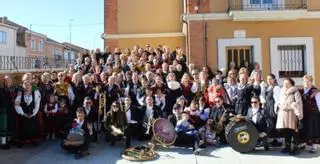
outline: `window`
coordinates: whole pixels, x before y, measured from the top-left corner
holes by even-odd
[[[39,40],[38,43],[38,50],[39,52],[43,52],[44,47],[44,43],[43,40]]]
[[[59,49],[57,47],[55,50],[55,54],[58,55],[59,55]]]
[[[228,47],[226,48],[227,52],[227,63],[225,63],[229,66],[230,63],[233,62],[235,64],[236,68],[241,68],[246,60],[248,63],[252,63],[252,49],[254,49],[250,46],[246,47]]]
[[[52,48],[52,57],[55,58],[55,48]]]
[[[282,5],[280,1],[270,0],[242,0],[244,1],[240,1],[244,4],[244,9],[257,10],[269,10],[279,7],[281,5]],[[237,0],[239,1],[241,0]]]
[[[0,31],[0,44],[6,44],[7,42],[7,32],[3,31]]]
[[[250,4],[272,4],[273,2],[273,0],[250,0]]]
[[[35,50],[35,41],[33,37],[31,40],[31,49],[34,50]]]
[[[261,2],[261,0],[250,0],[250,3],[253,4],[260,4]]]
[[[304,76],[305,72],[305,62],[304,64],[305,58],[305,45],[291,45],[287,46],[278,46],[278,51],[280,56],[281,66],[279,72],[279,76],[280,78],[289,77],[300,77]]]
[[[273,0],[263,0],[263,3],[266,4],[272,4],[273,2]]]

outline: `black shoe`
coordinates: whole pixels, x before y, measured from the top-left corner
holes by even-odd
[[[294,149],[290,151],[289,154],[289,155],[293,155],[294,156],[300,154],[300,149],[298,147],[294,147],[296,148],[292,148]]]
[[[76,153],[75,156],[76,161],[77,160],[81,158],[81,157],[80,153]]]
[[[271,146],[274,147],[281,147],[282,145],[282,143],[277,141],[278,140],[274,140],[271,142]]]
[[[94,136],[92,140],[93,143],[97,143],[98,141],[98,137],[96,136]]]
[[[88,151],[78,151],[75,156],[75,159],[79,159],[90,154],[89,153]]]
[[[38,144],[38,142],[32,142],[33,147],[34,146],[37,146]]]
[[[22,143],[17,143],[17,147],[19,148],[23,148],[24,144]]]
[[[281,153],[289,153],[290,152],[290,148],[289,147],[285,147],[285,148],[281,150]]]
[[[82,155],[81,151],[77,151],[75,155],[75,158],[76,160],[81,158],[82,156]]]
[[[264,149],[267,151],[271,149],[270,148],[269,145],[264,145]]]
[[[206,148],[206,144],[204,143],[203,143],[199,145],[199,148],[203,148],[202,149]]]
[[[111,146],[115,146],[115,142],[111,142],[110,145]]]
[[[1,145],[1,149],[6,149],[6,150],[10,149],[10,145],[8,144],[4,144],[6,145]]]
[[[130,148],[131,146],[131,142],[126,142],[126,148]]]

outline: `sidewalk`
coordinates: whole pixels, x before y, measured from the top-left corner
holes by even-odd
[[[229,147],[219,148],[215,148],[211,147],[203,151],[197,156],[193,155],[191,149],[184,148],[180,147],[166,148],[157,147],[156,149],[159,154],[156,160],[145,162],[131,162],[121,159],[120,154],[125,143],[119,143],[114,147],[109,146],[106,142],[102,141],[99,144],[93,143],[90,148],[90,155],[79,160],[75,160],[73,154],[69,154],[59,147],[60,142],[57,140],[55,141],[48,141],[37,146],[26,146],[20,149],[15,147],[9,150],[0,150],[0,163],[13,164],[83,164],[87,163],[94,164],[123,164],[132,163],[161,164],[224,164],[229,163],[238,164],[277,164],[281,163],[286,164],[292,164],[296,163],[299,164],[303,163],[308,164],[318,164],[320,160],[320,153],[314,154],[310,154],[306,152],[302,152],[299,156],[294,157],[283,154],[280,153],[280,149],[272,149],[269,151],[259,150],[246,154],[241,154],[233,150]],[[142,143],[134,142],[133,145],[139,145]]]

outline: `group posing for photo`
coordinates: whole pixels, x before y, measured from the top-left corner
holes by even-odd
[[[320,137],[320,92],[313,84],[314,80],[312,76],[308,75],[303,76],[303,86],[299,87],[295,85],[295,81],[288,77],[284,79],[283,84],[278,84],[275,74],[268,74],[264,82],[263,73],[258,64],[245,62],[240,68],[236,68],[234,63],[230,62],[229,67],[214,71],[208,66],[198,68],[192,63],[187,64],[187,59],[182,49],[178,47],[172,51],[167,47],[160,45],[156,47],[147,45],[143,47],[135,46],[131,49],[127,48],[122,51],[117,47],[113,52],[107,47],[104,52],[97,51],[79,53],[75,63],[71,65],[63,72],[46,72],[40,75],[29,73],[24,74],[20,82],[13,81],[10,75],[5,75],[3,85],[0,89],[0,128],[1,148],[9,149],[12,144],[21,147],[27,144],[37,145],[40,141],[59,138],[64,149],[74,152],[77,159],[89,154],[89,143],[105,140],[112,146],[117,145],[119,140],[125,141],[124,148],[130,148],[132,139],[141,140],[151,140],[153,135],[152,128],[154,121],[159,118],[164,118],[169,120],[175,128],[177,138],[174,145],[190,145],[194,152],[199,148],[229,144],[225,134],[231,117],[242,116],[257,129],[259,136],[258,145],[263,146],[266,151],[273,147],[284,147],[280,152],[296,155],[304,148],[311,153],[316,153]],[[101,133],[105,134],[101,140]]]

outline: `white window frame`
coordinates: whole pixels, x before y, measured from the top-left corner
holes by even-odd
[[[233,39],[218,39],[218,64],[218,68],[226,68],[227,70],[229,62],[228,64],[226,60],[227,51],[226,53],[226,47],[243,46],[251,46],[253,47],[252,54],[252,58],[253,56],[252,62],[256,62],[259,63],[260,67],[263,68],[262,57],[262,51],[261,42],[261,38],[249,38],[241,39],[235,38]]]
[[[0,33],[2,33],[0,40],[0,44],[7,44],[7,32],[5,31],[0,31]]]
[[[279,78],[279,74],[278,73],[280,69],[281,71],[281,65],[280,56],[278,50],[278,46],[287,45],[305,45],[305,54],[304,58],[305,66],[305,70],[306,74],[312,75],[314,77],[315,73],[314,66],[314,48],[313,37],[281,37],[277,38],[270,38],[270,61],[271,72],[275,75],[278,80],[279,84],[283,84],[283,82],[284,78]],[[298,85],[303,85],[303,81],[302,78],[292,78],[296,83]]]

